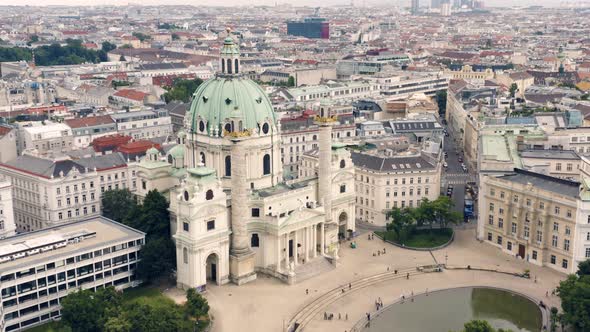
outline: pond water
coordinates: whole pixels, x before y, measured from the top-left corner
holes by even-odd
[[[414,303],[407,299],[404,304],[398,303],[386,308],[382,314],[371,319],[370,325],[365,328],[362,332],[438,332],[461,331],[465,322],[475,319],[486,320],[495,328],[509,329],[515,332],[539,332],[542,328],[542,314],[537,305],[528,299],[516,294],[506,291],[488,288],[457,288],[430,293],[428,296],[424,295],[415,296]]]

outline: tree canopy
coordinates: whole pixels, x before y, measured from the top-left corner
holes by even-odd
[[[195,91],[200,85],[203,81],[199,78],[191,79],[187,80],[187,79],[178,78],[174,80],[173,85],[169,88],[167,92],[162,95],[163,98],[166,103],[170,103],[172,101],[177,101],[188,102]]]
[[[132,35],[137,38],[142,42],[146,40],[150,40],[151,38],[152,37],[148,35],[140,32],[133,32]]]
[[[170,224],[170,217],[168,209],[169,204],[164,196],[156,190],[149,191],[141,204],[137,203],[133,194],[128,189],[117,189],[103,192],[102,207],[104,216],[139,230],[146,233],[146,242],[140,253],[140,260],[137,267],[138,277],[145,282],[150,282],[158,278],[170,275],[175,266],[175,248],[171,239]]]
[[[511,330],[499,329],[497,330],[492,327],[490,323],[484,320],[472,320],[464,324],[464,329],[459,332],[512,332]]]
[[[569,326],[574,331],[587,331],[590,326],[590,259],[579,264],[579,269],[576,274],[569,275],[566,280],[562,281],[557,289],[561,302],[562,312],[562,322]]]
[[[35,48],[35,64],[40,66],[61,65],[66,65],[79,64],[88,62],[95,63],[107,61],[107,53],[103,50],[94,50],[88,49],[82,46],[82,41],[75,39],[67,39],[65,47],[57,44],[46,45]],[[32,50],[27,48],[14,47],[12,48],[0,48],[0,62],[9,61],[32,61]]]
[[[104,52],[108,52],[112,50],[117,48],[118,47],[114,44],[107,41],[105,41],[104,43],[103,41],[101,48]]]
[[[62,301],[62,322],[74,332],[120,332],[143,331],[176,331],[180,332],[203,331],[208,325],[210,321],[209,314],[209,306],[204,298],[192,288],[187,293],[187,301],[185,305],[177,305],[170,299],[163,297],[157,299],[146,297],[125,300],[122,295],[111,286],[94,291],[89,290],[81,290],[68,294]]]

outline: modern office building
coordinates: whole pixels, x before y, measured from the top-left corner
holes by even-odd
[[[138,253],[144,242],[145,234],[141,232],[103,217],[97,217],[62,225],[34,232],[25,233],[0,240],[0,285],[1,289],[0,316],[0,331],[17,331],[61,317],[60,302],[68,293],[81,289],[96,289],[108,286],[113,286],[118,289],[136,286],[139,282],[135,275]]]
[[[287,22],[287,34],[294,36],[300,36],[308,38],[319,39],[329,39],[330,35],[329,27],[329,23],[323,18],[306,18],[302,21],[291,21]]]

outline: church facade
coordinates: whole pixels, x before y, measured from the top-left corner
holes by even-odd
[[[142,188],[148,189],[169,190],[170,197],[171,226],[176,247],[178,287],[204,289],[207,283],[223,284],[229,282],[241,284],[254,280],[260,272],[276,277],[288,283],[295,282],[301,266],[324,260],[337,265],[340,238],[351,236],[355,229],[355,206],[354,167],[350,154],[342,145],[332,142],[332,126],[335,122],[326,111],[315,119],[319,127],[319,148],[309,152],[317,157],[309,176],[287,181],[283,179],[283,167],[281,159],[281,128],[270,101],[263,90],[254,82],[240,73],[240,59],[238,47],[229,36],[221,49],[220,64],[221,72],[205,82],[195,91],[190,109],[185,116],[185,132],[178,135],[179,144],[169,156],[169,163],[157,162],[157,156],[149,155],[137,166]]]

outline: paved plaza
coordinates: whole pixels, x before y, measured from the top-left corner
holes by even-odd
[[[213,332],[236,331],[282,331],[293,315],[324,293],[341,286],[346,290],[339,298],[320,309],[306,327],[304,331],[349,331],[356,321],[375,308],[375,300],[380,297],[385,306],[398,300],[402,295],[455,287],[466,286],[493,286],[513,290],[543,301],[551,306],[559,306],[559,299],[555,296],[546,297],[546,292],[555,288],[565,275],[527,263],[502,253],[497,249],[475,240],[475,229],[457,230],[455,240],[449,247],[432,253],[406,250],[389,245],[378,239],[368,241],[366,233],[356,238],[358,249],[352,249],[345,244],[340,252],[341,264],[335,269],[291,286],[285,284],[276,279],[259,274],[257,281],[241,286],[230,284],[222,286],[208,285],[207,297],[215,320]],[[445,263],[446,258],[449,266],[472,266],[520,273],[527,269],[531,270],[531,280],[498,273],[461,270],[446,270],[441,273],[429,273],[411,276],[409,280],[402,278],[382,282],[357,290],[348,291],[348,283],[357,280],[394,269],[401,270],[423,265],[435,264],[435,258],[437,263]],[[323,319],[324,311],[335,314],[335,320],[327,321]],[[182,292],[173,291],[169,294],[177,299],[184,298]],[[373,253],[386,247],[386,254],[374,258]],[[342,320],[338,320],[338,314],[342,315]],[[344,319],[348,313],[348,322]]]

